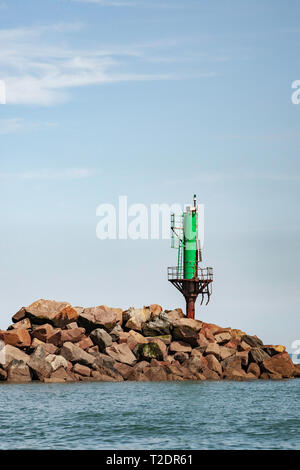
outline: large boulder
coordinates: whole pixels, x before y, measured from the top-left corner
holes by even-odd
[[[5,370],[9,364],[15,359],[17,360],[21,360],[27,363],[30,357],[29,355],[17,348],[11,345],[6,345],[1,349],[0,354],[0,363],[3,367]]]
[[[124,319],[128,318],[128,319],[125,323],[125,328],[137,331],[142,331],[142,328],[143,324],[151,319],[152,313],[150,309],[150,307],[146,307],[138,309],[131,307],[130,309],[125,312],[123,312],[123,317]]]
[[[91,370],[90,368],[79,363],[76,363],[73,368],[73,372],[82,376],[89,377],[91,376]]]
[[[218,333],[214,335],[215,339],[218,344],[222,345],[226,343],[231,340],[231,334],[228,332],[221,332],[223,333]]]
[[[107,332],[107,331],[101,328],[97,328],[91,332],[90,337],[93,342],[93,344],[98,345],[100,351],[104,352],[106,348],[112,345],[112,340],[111,336]]]
[[[144,344],[140,344],[135,348],[134,352],[139,361],[146,361],[150,362],[152,358],[161,361],[164,359],[164,352],[158,342],[149,342],[151,343]]]
[[[165,313],[163,311],[159,316],[155,318],[155,320],[147,322],[143,325],[142,330],[144,336],[154,336],[169,335],[171,332],[172,327],[171,323]]]
[[[157,367],[150,367],[146,369],[145,368],[144,374],[147,380],[152,381],[166,381],[168,380],[167,375],[167,373],[164,367],[160,366],[155,366]]]
[[[31,338],[29,333],[27,329],[21,328],[17,328],[19,329],[14,329],[7,331],[0,331],[0,340],[2,340],[5,344],[21,348],[29,347],[31,343]]]
[[[75,343],[79,342],[85,335],[85,329],[83,328],[78,327],[76,328],[68,329],[64,330],[58,329],[54,331],[52,336],[48,339],[48,342],[55,345],[55,346],[60,347],[66,342],[70,342]]]
[[[60,355],[50,354],[45,357],[46,361],[50,363],[51,366],[53,371],[55,371],[62,367],[66,369],[68,368],[68,363],[66,359],[62,356]]]
[[[14,359],[9,365],[7,369],[7,380],[10,382],[15,382],[20,383],[25,382],[29,382],[32,380],[30,370],[27,364],[22,360],[20,360]]]
[[[12,317],[12,321],[15,323],[18,322],[26,317],[26,312],[25,307],[23,307],[15,313]]]
[[[160,305],[156,304],[152,304],[148,307],[145,308],[149,308],[149,309],[151,313],[151,319],[155,319],[162,311],[162,307]]]
[[[198,346],[198,334],[202,327],[202,322],[193,319],[187,318],[182,318],[173,323],[173,330],[172,335],[175,340],[180,340],[185,342],[189,344],[194,347]]]
[[[249,350],[249,362],[254,362],[259,364],[266,360],[270,358],[270,357],[262,348],[258,347],[254,347]]]
[[[172,341],[169,347],[169,351],[174,353],[179,352],[189,353],[192,351],[192,347],[189,344],[182,341]]]
[[[212,354],[210,354],[205,357],[205,358],[207,362],[208,366],[209,369],[215,372],[220,376],[222,375],[222,367],[220,363],[216,357]]]
[[[69,342],[65,342],[63,346],[60,351],[60,355],[64,357],[67,361],[69,361],[73,363],[77,362],[90,367],[95,363],[95,357],[82,349],[77,345],[73,343]]]
[[[35,338],[43,342],[48,342],[49,339],[54,333],[56,331],[51,324],[47,323],[44,324],[35,328],[32,334],[32,338],[34,339]]]
[[[65,302],[58,302],[51,300],[40,299],[29,306],[25,307],[26,315],[34,324],[40,324],[49,323],[57,327],[62,328],[66,326],[69,323],[76,321],[78,317],[78,313],[69,303]]]
[[[106,306],[97,306],[99,307],[86,308],[79,314],[78,321],[79,326],[84,327],[88,333],[97,328],[102,328],[109,332],[117,325],[119,320],[118,316],[116,312],[112,310],[108,310],[104,308]]]
[[[148,338],[145,337],[136,331],[132,330],[130,330],[130,331],[127,338],[127,344],[132,351],[133,351],[138,344],[144,344],[148,343]]]
[[[235,356],[237,355],[233,355],[221,361],[222,368],[225,374],[225,372],[229,374],[234,370],[238,370],[239,372],[242,368],[242,361],[241,357]]]
[[[223,377],[225,380],[236,381],[243,381],[248,379],[247,375],[244,370],[240,369],[229,369],[224,372]]]
[[[283,352],[263,361],[262,366],[264,371],[270,374],[278,374],[285,378],[293,377],[295,367],[288,353],[287,352]]]
[[[241,337],[241,341],[243,341],[249,345],[253,348],[258,348],[263,346],[263,343],[261,339],[260,339],[256,336],[245,335]]]
[[[248,366],[247,372],[248,374],[250,373],[254,375],[255,377],[259,378],[261,374],[260,368],[258,364],[253,362]]]
[[[119,362],[124,363],[129,365],[133,365],[136,361],[136,357],[135,356],[132,352],[129,347],[126,343],[119,344],[113,343],[112,346],[106,348],[106,352],[110,357]]]
[[[285,352],[286,351],[286,347],[282,345],[265,345],[263,348],[263,349],[268,355],[272,357],[273,356],[279,353]]]
[[[23,319],[17,322],[12,324],[8,329],[9,330],[13,329],[17,329],[21,328],[23,329],[27,329],[27,330],[31,328],[31,323],[29,319],[30,318],[23,318]]]
[[[33,373],[33,378],[37,379],[42,381],[45,378],[50,376],[52,372],[52,368],[50,364],[46,359],[46,354],[44,349],[40,344],[31,355],[27,363],[28,367],[29,366]]]
[[[294,377],[296,378],[300,378],[300,364],[294,364]]]
[[[235,354],[237,352],[233,349],[231,349],[224,346],[221,346],[216,343],[209,343],[204,352],[205,355],[213,354],[219,361],[222,361]]]

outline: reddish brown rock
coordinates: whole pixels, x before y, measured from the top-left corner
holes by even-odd
[[[68,329],[64,330],[58,329],[59,330],[54,330],[53,334],[48,338],[48,342],[55,345],[55,346],[60,347],[66,342],[70,342],[75,343],[79,342],[85,335],[85,329],[83,328],[78,327],[76,328]]]
[[[85,308],[78,318],[78,322],[79,326],[84,327],[89,334],[93,330],[97,328],[102,328],[109,332],[116,326],[118,322],[118,318],[117,313],[112,310],[107,311],[102,306],[98,306],[100,307]]]
[[[294,377],[296,378],[300,378],[300,364],[294,364]]]
[[[50,378],[45,378],[44,381],[47,382],[70,382],[77,381],[76,375],[68,370],[67,370],[62,367],[61,367],[51,374]]]
[[[163,368],[165,367],[161,367],[157,366],[159,367],[152,367],[145,369],[144,374],[146,378],[150,381],[167,381],[167,374],[165,369]]]
[[[179,352],[178,352],[174,354],[174,359],[180,363],[181,364],[185,362],[187,359],[188,361],[189,355],[187,353]]]
[[[148,307],[151,313],[151,319],[153,319],[157,316],[162,312],[162,307],[160,305],[156,304],[152,304]]]
[[[188,360],[184,362],[183,366],[187,368],[190,372],[195,373],[202,372],[204,368],[208,368],[208,364],[206,358],[198,356],[191,356]]]
[[[13,323],[18,322],[24,319],[26,315],[25,307],[22,307],[21,309],[12,316],[12,321],[15,322]]]
[[[115,366],[114,366],[117,371],[121,374],[124,379],[128,380],[129,375],[132,373],[133,369],[133,367],[123,363],[120,363],[116,362]]]
[[[84,336],[78,343],[78,345],[81,349],[86,350],[87,350],[92,347],[93,347],[93,343],[90,337]]]
[[[192,351],[192,347],[188,344],[182,341],[173,341],[170,345],[169,349],[170,351],[175,353],[177,352],[181,352],[188,353]]]
[[[43,342],[48,342],[49,338],[53,335],[56,330],[54,330],[53,326],[48,323],[44,323],[46,324],[39,326],[35,328],[32,334],[32,338],[35,338]]]
[[[7,381],[10,382],[29,382],[32,380],[29,368],[27,364],[23,361],[14,359],[9,365],[7,369]]]
[[[127,380],[130,381],[147,381],[149,380],[145,375],[144,373],[140,371],[133,368],[133,369],[128,376]]]
[[[15,359],[24,361],[26,364],[28,361],[30,356],[21,350],[11,345],[5,345],[1,350],[0,359],[0,363],[4,369],[7,369],[8,365]]]
[[[30,368],[33,374],[33,378],[36,379],[41,380],[41,381],[45,378],[50,376],[52,372],[52,368],[50,364],[46,359],[46,355],[44,350],[42,346],[40,344],[31,355],[28,361],[27,360],[27,364]]]
[[[229,369],[224,372],[223,377],[226,380],[236,381],[240,381],[247,380],[247,377],[245,371],[241,369]]]
[[[136,370],[140,372],[144,372],[145,368],[151,367],[150,366],[150,365],[148,361],[141,361],[137,363],[132,367]]]
[[[256,347],[255,348],[251,348],[249,352],[249,362],[254,362],[259,364],[266,360],[270,358],[270,357],[263,349]]]
[[[210,328],[206,327],[202,327],[199,333],[200,334],[201,334],[206,338],[209,343],[213,343],[215,342],[215,338]],[[203,345],[198,344],[201,346]],[[202,344],[205,345],[207,344]]]
[[[295,367],[288,353],[287,352],[283,352],[263,361],[262,366],[264,371],[270,374],[278,374],[285,378],[293,377]]]
[[[95,362],[95,357],[85,351],[75,344],[70,342],[66,342],[63,346],[60,351],[60,355],[61,355],[67,360],[73,363],[77,362],[86,366],[91,367]]]
[[[118,344],[113,342],[112,346],[106,348],[106,352],[110,357],[119,362],[124,363],[129,365],[133,365],[136,361],[136,358],[126,343]]]
[[[29,347],[31,343],[31,338],[29,333],[26,329],[20,328],[16,329],[14,329],[7,331],[0,331],[0,340],[2,340],[5,344],[20,348]]]
[[[248,352],[249,351],[240,351],[242,352],[238,352],[237,351],[236,356],[241,358],[241,361],[243,366],[247,366],[249,361]]]
[[[184,316],[181,309],[174,309],[176,310],[165,311],[165,313],[168,319],[171,323],[173,323],[180,319],[180,318],[184,318]]]
[[[223,345],[229,341],[231,340],[231,336],[229,332],[222,332],[214,335],[215,339],[218,344]]]
[[[238,351],[249,351],[251,348],[251,346],[245,342],[244,341],[240,341],[239,345],[237,347]]]
[[[237,355],[232,355],[221,362],[222,367],[224,372],[230,373],[233,370],[238,370],[238,371],[242,369],[242,361],[241,357],[235,356]]]
[[[247,371],[248,375],[250,373],[254,375],[255,377],[259,378],[261,373],[259,365],[256,363],[251,363],[248,368]]]
[[[78,328],[78,326],[77,322],[72,322],[66,325],[66,329],[69,329]],[[78,313],[78,311],[76,309],[76,307],[74,307],[77,312]],[[83,312],[83,309],[82,310]]]
[[[8,329],[8,330],[21,328],[23,329],[27,329],[27,330],[31,328],[31,323],[29,319],[27,318],[23,318],[23,319],[17,322],[12,324]]]
[[[119,336],[118,341],[120,344],[123,343],[127,343],[127,341],[130,335],[130,332],[126,332],[122,331]]]
[[[210,380],[220,380],[220,377],[218,373],[206,367],[207,368],[203,368],[202,373],[205,379]]]
[[[224,344],[224,346],[230,349],[234,349],[237,350],[240,344],[241,343],[239,339],[235,337],[232,337],[231,340]]]
[[[225,329],[223,329],[219,326],[211,323],[207,323],[203,322],[203,328],[207,329],[205,330],[210,330],[210,331],[214,336],[217,332],[218,333]]]
[[[91,375],[91,369],[88,367],[78,363],[76,363],[73,367],[74,374],[75,373],[80,374],[80,375],[88,377]]]
[[[263,346],[263,343],[261,339],[260,339],[256,336],[245,335],[243,336],[242,336],[241,340],[249,345],[253,348],[259,348]]]
[[[209,369],[215,372],[220,376],[222,375],[222,367],[220,363],[216,357],[212,354],[210,354],[205,357],[205,358],[207,362],[207,365]]]
[[[148,338],[146,338],[142,335],[136,331],[132,330],[128,333],[127,342],[127,344],[132,351],[133,351],[135,347],[139,344],[144,344],[148,343]]]
[[[284,352],[285,352],[286,349],[285,346],[279,345],[266,345],[261,348],[271,357],[279,353]]]
[[[33,323],[38,324],[50,323],[57,327],[63,328],[69,323],[76,321],[78,317],[78,313],[69,303],[65,302],[58,302],[51,300],[46,300],[42,299],[33,303],[29,306],[25,308],[26,313],[26,317],[29,317]]]
[[[202,330],[198,333],[197,341],[198,345],[204,347],[208,346],[209,342],[211,342],[213,341],[209,341],[203,333],[201,332]]]
[[[68,362],[63,356],[59,355],[52,354],[48,354],[45,359],[46,359],[47,362],[49,362],[52,368],[52,371],[55,371],[62,367],[66,369],[70,368],[69,367],[69,363]]]

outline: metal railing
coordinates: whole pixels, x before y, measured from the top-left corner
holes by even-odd
[[[176,267],[168,267],[168,280],[183,279],[184,279],[184,271],[182,267],[174,266]],[[202,268],[198,266],[197,275],[199,280],[213,280],[213,268],[210,267]]]

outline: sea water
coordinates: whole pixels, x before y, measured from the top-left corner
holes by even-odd
[[[206,381],[190,382],[104,382],[53,384],[34,383],[24,384],[0,384],[0,449],[150,449],[300,449],[300,379],[279,381],[221,382]]]

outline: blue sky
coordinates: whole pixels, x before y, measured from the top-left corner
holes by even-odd
[[[189,203],[194,193],[205,206],[204,264],[214,267],[215,279],[211,304],[197,309],[197,317],[218,324],[244,329],[251,334],[257,334],[267,343],[284,343],[290,348],[291,342],[300,338],[299,303],[299,258],[300,106],[291,103],[292,81],[300,79],[299,58],[299,3],[265,0],[216,1],[144,0],[138,1],[0,0],[0,79],[6,82],[7,105],[0,105],[1,271],[1,306],[0,327],[6,328],[13,312],[39,298],[52,298],[86,306],[105,304],[125,307],[160,302],[166,309],[183,305],[183,298],[166,280],[166,266],[175,264],[176,254],[164,240],[101,241],[96,238],[96,207],[102,203],[117,204],[119,195],[128,195],[128,203]]]

